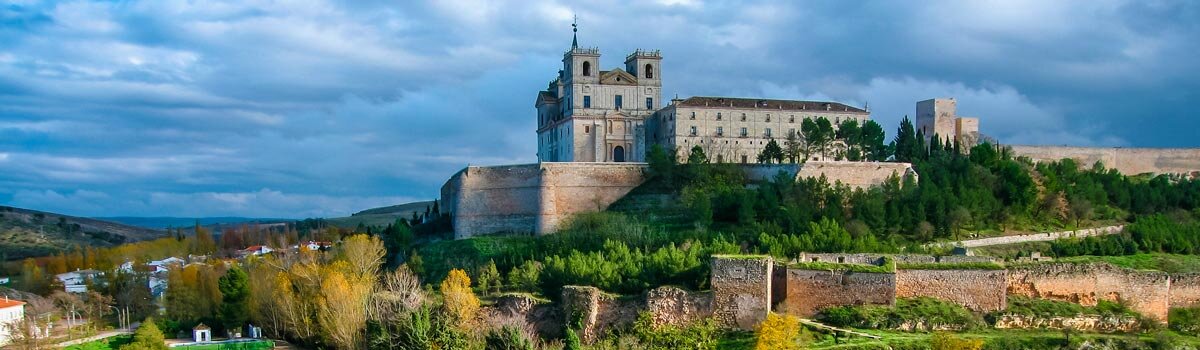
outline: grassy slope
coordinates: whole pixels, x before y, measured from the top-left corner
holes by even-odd
[[[132,226],[99,220],[11,207],[0,207],[0,256],[10,260],[33,256],[45,255],[75,246],[101,246],[106,247],[128,242],[157,238],[165,235],[164,231]]]
[[[332,225],[345,228],[353,228],[361,224],[368,226],[385,226],[394,222],[399,218],[411,218],[414,212],[424,213],[425,209],[433,205],[433,201],[421,201],[391,206],[369,209],[358,212],[350,216],[344,217],[331,218],[325,219]]]

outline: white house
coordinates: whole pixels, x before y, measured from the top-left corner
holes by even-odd
[[[80,270],[59,274],[56,275],[56,279],[62,283],[65,291],[73,293],[87,293],[86,281],[93,280],[103,275],[102,271],[88,269],[90,270]]]
[[[0,346],[8,344],[10,340],[10,337],[8,324],[21,320],[24,316],[24,307],[25,303],[21,301],[8,299],[6,296],[4,299],[0,300]]]
[[[253,255],[257,256],[260,255],[269,254],[275,250],[265,245],[256,245],[247,248],[239,252],[241,256],[248,256]]]

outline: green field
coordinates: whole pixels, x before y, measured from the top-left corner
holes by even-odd
[[[132,342],[133,335],[125,334],[127,335],[120,335],[84,343],[65,347],[64,350],[114,350],[119,348],[123,345],[128,344]]]
[[[274,348],[274,342],[269,340],[256,340],[252,341],[245,341],[222,343],[216,343],[189,345],[185,345],[174,347],[171,349],[203,350],[251,350],[270,349]]]

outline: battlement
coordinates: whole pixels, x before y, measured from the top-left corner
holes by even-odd
[[[660,50],[650,50],[636,49],[633,53],[629,54],[626,58],[627,62],[636,58],[651,58],[660,59],[662,58]]]
[[[582,47],[576,47],[566,51],[564,54],[565,56],[574,55],[578,55],[599,56],[600,52],[598,47],[592,47],[588,48]]]

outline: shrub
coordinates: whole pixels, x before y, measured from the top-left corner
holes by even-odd
[[[844,306],[825,309],[818,315],[819,319],[829,324],[842,327],[875,328],[894,329],[906,324],[922,323],[929,327],[940,325],[960,326],[964,329],[971,329],[980,326],[982,322],[976,315],[960,305],[936,299],[925,297],[906,299],[897,299],[895,306],[880,306],[876,305],[856,306]]]
[[[685,326],[664,325],[654,326],[649,313],[641,313],[631,329],[641,346],[649,349],[680,350],[706,350],[717,349],[719,341],[724,333],[712,319],[707,319]]]
[[[490,330],[485,337],[485,348],[488,350],[534,350],[534,343],[516,326],[506,325],[501,327]]]
[[[461,324],[467,322],[473,318],[480,307],[480,302],[470,288],[471,282],[470,278],[465,271],[459,269],[455,269],[450,271],[447,277],[440,285],[440,290],[444,298],[443,305],[447,312],[457,323]]]
[[[943,333],[939,332],[931,338],[931,348],[934,350],[982,350],[983,346],[983,340],[979,339],[963,339],[948,333]]]
[[[755,334],[755,350],[763,350],[782,349],[789,350],[802,348],[801,339],[802,328],[799,320],[793,316],[770,313],[767,318],[756,327]]]
[[[1168,322],[1170,329],[1182,333],[1192,335],[1196,335],[1200,334],[1200,307],[1191,307],[1187,308],[1174,308],[1169,311]]]

